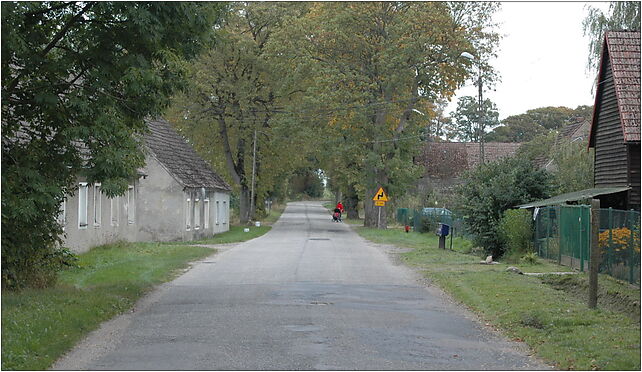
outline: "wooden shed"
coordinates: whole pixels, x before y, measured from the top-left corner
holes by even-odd
[[[621,209],[633,209],[640,210],[640,66],[640,31],[609,31],[605,35],[599,72],[592,124],[589,139],[589,147],[595,148],[594,184],[595,188],[608,187],[631,187],[628,191],[600,197],[602,207],[611,207]]]

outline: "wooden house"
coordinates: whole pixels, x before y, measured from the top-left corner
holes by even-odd
[[[594,188],[617,187],[631,187],[626,191],[600,197],[602,207],[611,207],[619,209],[633,209],[640,210],[640,63],[640,32],[620,31],[610,31],[605,35],[598,78],[594,110],[589,139],[589,147],[595,149]]]

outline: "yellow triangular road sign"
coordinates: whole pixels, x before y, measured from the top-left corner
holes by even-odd
[[[385,192],[381,186],[379,189],[372,199],[372,200],[377,201],[381,201],[385,202],[388,201],[388,198]]]

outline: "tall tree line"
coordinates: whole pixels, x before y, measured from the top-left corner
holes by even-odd
[[[212,145],[221,148],[213,161],[226,165],[228,177],[236,186],[240,197],[241,222],[252,219],[255,213],[250,207],[276,191],[297,169],[315,167],[323,169],[333,187],[348,197],[347,203],[353,214],[358,200],[368,201],[379,187],[383,187],[392,195],[400,195],[420,173],[412,161],[427,127],[435,117],[436,102],[450,97],[475,68],[470,60],[459,58],[464,51],[480,56],[493,54],[499,36],[492,31],[492,16],[499,6],[494,3],[462,3],[368,2],[357,3],[234,3],[228,16],[217,33],[216,42],[191,68],[191,87],[185,96],[177,98],[174,113],[185,132],[210,137]],[[382,208],[380,216],[372,203],[365,202],[366,226],[385,227],[386,209]],[[252,184],[256,189],[252,201]]]

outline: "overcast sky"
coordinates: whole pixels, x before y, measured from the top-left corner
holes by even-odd
[[[589,4],[604,10],[608,9],[608,2],[503,2],[496,19],[500,25],[498,31],[505,36],[500,43],[499,57],[491,64],[501,73],[502,82],[496,85],[496,90],[485,93],[498,107],[500,120],[512,115],[524,113],[530,109],[549,106],[564,106],[575,109],[578,105],[593,105],[594,99],[592,88],[595,76],[587,73],[586,66],[588,55],[588,39],[583,36],[582,22],[586,14],[585,5]],[[460,89],[448,106],[447,113],[455,110],[457,97],[468,95],[476,97],[477,91],[470,81],[466,86]]]

